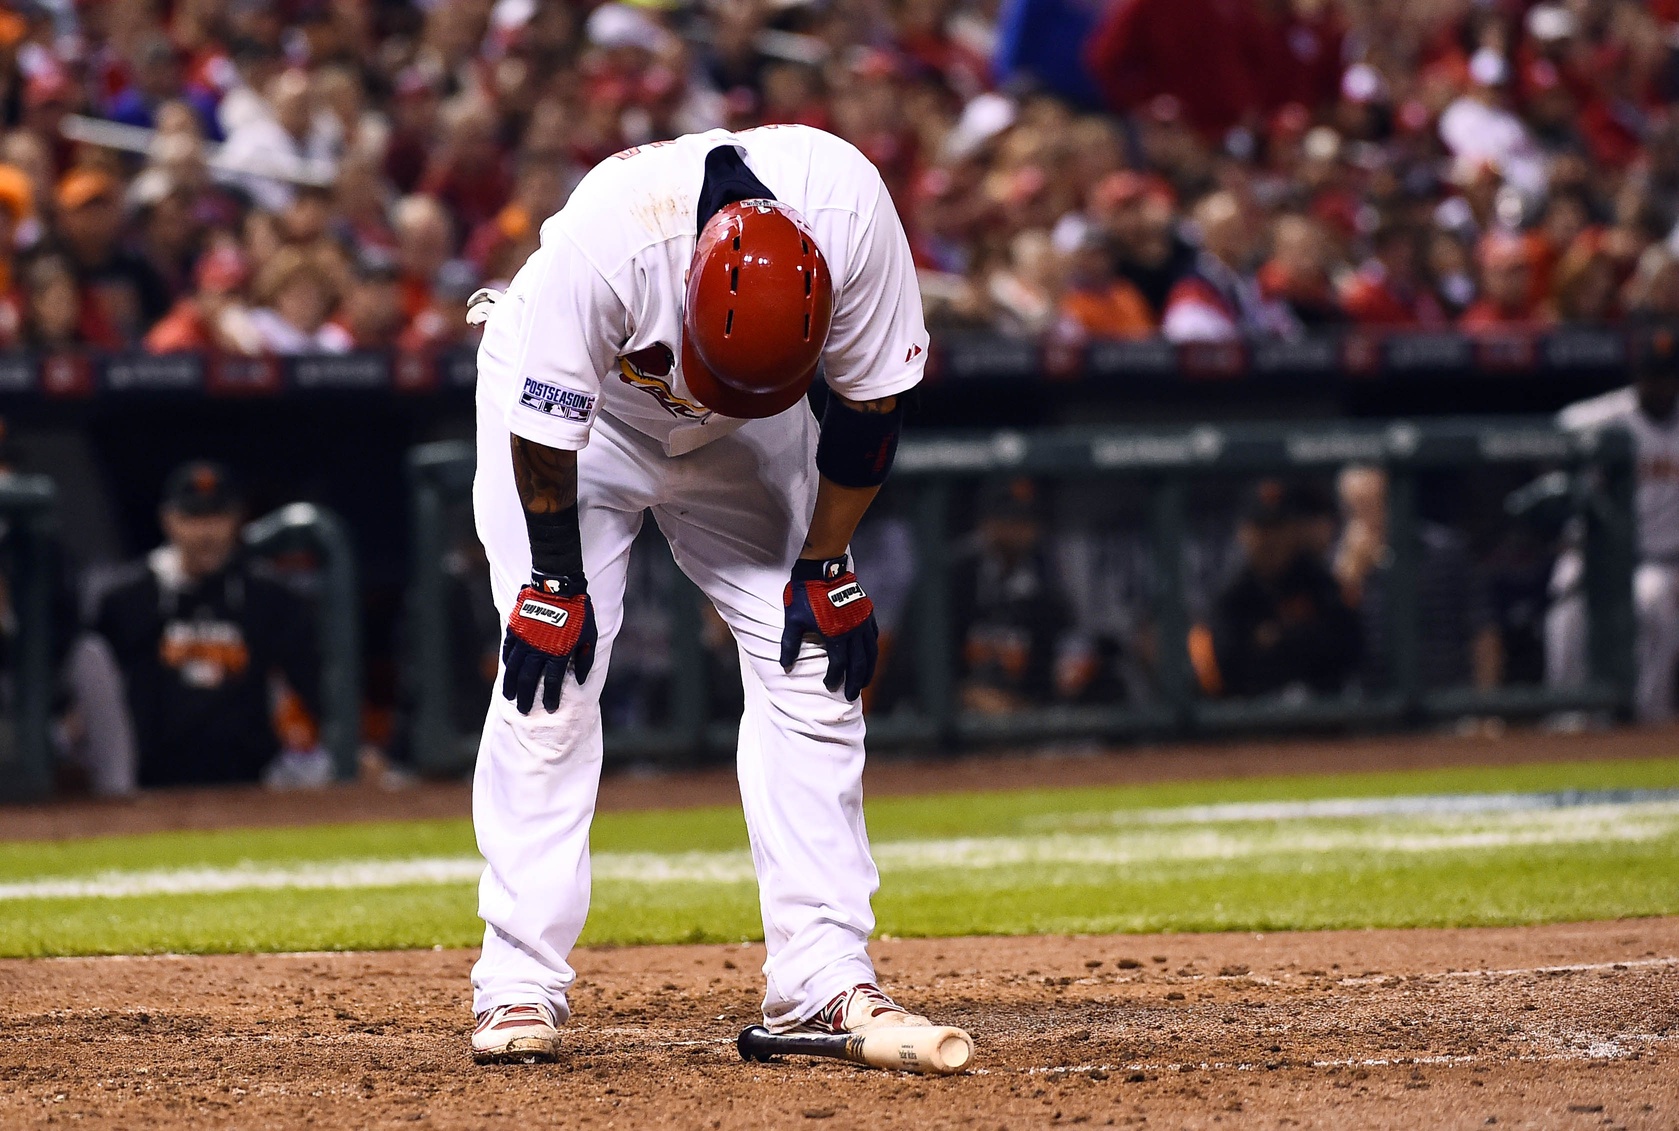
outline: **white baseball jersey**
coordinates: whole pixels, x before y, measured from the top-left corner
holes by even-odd
[[[748,167],[778,199],[803,215],[826,259],[834,285],[832,327],[822,355],[829,387],[856,401],[903,393],[921,380],[928,342],[914,267],[900,220],[876,169],[855,147],[833,135],[806,126],[780,125],[735,132],[716,130],[634,148],[606,159],[583,179],[564,208],[542,224],[540,247],[515,276],[503,301],[529,306],[514,368],[480,374],[481,393],[505,411],[508,431],[546,446],[573,451],[585,447],[596,413],[603,412],[660,442],[667,455],[682,455],[740,427],[743,421],[712,413],[690,392],[679,366],[686,279],[697,238],[697,211],[707,153],[720,146],[735,146]]]
[[[1666,422],[1656,422],[1640,409],[1635,388],[1629,387],[1571,405],[1559,413],[1558,424],[1567,430],[1582,431],[1616,425],[1626,428],[1633,438],[1636,463],[1636,503],[1640,560],[1648,562],[1679,563],[1679,412]]]

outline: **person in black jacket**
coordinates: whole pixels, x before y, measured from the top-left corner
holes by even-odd
[[[959,623],[964,626],[962,700],[965,708],[982,714],[1001,715],[1049,701],[1054,696],[1056,645],[1071,623],[1070,609],[1054,568],[1035,482],[1023,477],[995,481],[984,488],[980,502],[980,524],[962,556],[968,559],[958,589]]]
[[[1243,564],[1216,600],[1210,626],[1198,629],[1191,639],[1191,653],[1203,690],[1211,695],[1255,696],[1279,693],[1338,694],[1356,673],[1363,647],[1359,622],[1322,556],[1321,540],[1314,536],[1314,514],[1301,501],[1307,495],[1275,481],[1260,482],[1238,529]]]
[[[226,470],[213,462],[193,462],[178,468],[168,479],[160,517],[167,542],[132,567],[99,599],[92,629],[109,643],[123,674],[138,751],[138,781],[142,787],[258,781],[282,746],[274,726],[275,704],[289,690],[315,715],[319,670],[311,615],[290,589],[238,554],[242,506]]]

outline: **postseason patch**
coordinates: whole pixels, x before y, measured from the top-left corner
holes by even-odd
[[[519,402],[524,407],[574,423],[588,423],[592,418],[597,397],[595,393],[585,393],[526,378]]]

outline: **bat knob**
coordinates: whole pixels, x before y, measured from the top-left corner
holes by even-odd
[[[973,1041],[965,1031],[958,1029],[951,1029],[937,1045],[938,1070],[947,1073],[957,1073],[966,1069],[973,1057]]]
[[[761,1025],[752,1025],[742,1030],[737,1039],[737,1050],[744,1061],[753,1061],[768,1062],[772,1057],[772,1053],[759,1042],[770,1035],[767,1029]]]

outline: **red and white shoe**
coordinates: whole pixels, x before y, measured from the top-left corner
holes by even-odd
[[[808,1020],[783,1032],[794,1034],[809,1033],[827,1035],[864,1032],[874,1029],[897,1027],[924,1027],[933,1025],[928,1018],[910,1012],[898,1004],[875,984],[864,983],[839,993]]]
[[[554,1011],[546,1003],[518,1003],[495,1007],[479,1016],[471,1038],[473,1060],[480,1064],[527,1064],[553,1061],[558,1057],[560,1038]]]

